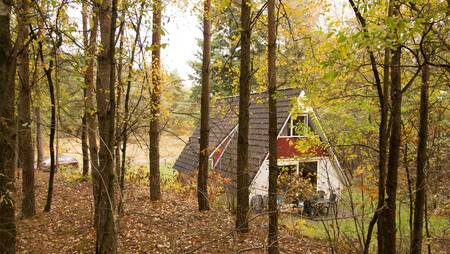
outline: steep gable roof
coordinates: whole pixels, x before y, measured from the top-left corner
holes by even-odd
[[[263,93],[255,93],[251,95],[249,109],[250,116],[249,125],[249,166],[250,176],[252,177],[256,174],[268,151],[268,95],[266,91]],[[210,150],[213,151],[228,135],[238,124],[238,116],[239,96],[221,98],[213,104],[210,111]],[[174,168],[180,171],[189,172],[197,169],[198,165],[198,159],[200,126],[198,126],[193,133],[185,147],[175,163]],[[290,113],[290,103],[300,95],[300,90],[296,89],[287,89],[278,91],[277,104],[278,130],[280,132]],[[215,168],[221,170],[230,174],[230,176],[234,176],[236,165],[237,135],[233,135],[219,162]]]

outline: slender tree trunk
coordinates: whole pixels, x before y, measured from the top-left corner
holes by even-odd
[[[377,234],[378,250],[378,254],[384,254],[384,239],[382,231],[384,227],[385,216],[381,215],[386,211],[385,205],[386,176],[388,141],[389,136],[388,129],[389,114],[390,82],[390,67],[391,49],[387,48],[385,50],[383,73],[384,71],[383,86],[383,93],[381,101],[380,99],[381,111],[381,117],[379,129],[379,157],[378,166],[379,172],[378,195],[378,202],[377,206],[378,220]],[[369,247],[368,245],[366,248],[366,253],[368,253]]]
[[[237,156],[237,196],[236,219],[236,228],[238,232],[248,232],[249,230],[248,222],[249,202],[249,197],[248,154],[248,144],[249,122],[249,111],[250,89],[250,80],[251,76],[250,63],[251,25],[251,0],[242,0],[241,5],[241,45],[240,68],[240,72],[239,109],[239,122],[238,133]]]
[[[209,115],[210,93],[210,69],[211,47],[211,20],[210,16],[211,10],[211,0],[205,0],[204,3],[203,32],[203,50],[202,73],[202,83],[201,106],[201,116],[200,139],[199,164],[198,181],[197,193],[199,210],[202,211],[209,210],[208,195],[207,185],[208,179],[208,168],[209,148],[208,150],[209,142]]]
[[[17,20],[18,24],[18,45],[20,52],[18,56],[18,78],[20,86],[19,107],[19,145],[20,163],[22,170],[22,190],[23,194],[22,205],[22,215],[26,218],[32,217],[35,213],[35,184],[33,163],[34,161],[34,154],[32,138],[31,101],[30,73],[29,70],[29,52],[27,43],[29,36],[28,28],[29,4],[28,0],[22,0],[18,2],[18,11],[19,15]]]
[[[390,68],[391,48],[385,47],[384,64],[383,70],[384,74],[383,82],[382,84],[378,69],[375,55],[370,47],[366,47],[368,52],[376,86],[380,104],[380,111],[381,117],[379,129],[379,157],[378,166],[379,172],[378,195],[378,199],[377,210],[370,221],[365,242],[364,243],[364,253],[367,254],[369,252],[371,237],[375,225],[378,221],[377,233],[378,247],[378,254],[384,254],[384,236],[383,232],[384,228],[385,217],[384,213],[386,212],[385,205],[386,174],[387,160],[388,140],[389,134],[388,130],[389,112],[389,99],[390,93],[389,89],[390,85]],[[348,0],[353,10],[365,33],[368,34],[366,19],[362,15],[357,6],[353,0]],[[389,2],[388,16],[392,16],[392,8]]]
[[[119,34],[120,40],[118,55],[119,58],[117,68],[117,83],[118,81],[117,89],[116,112],[116,130],[115,151],[114,149],[115,157],[115,170],[117,179],[120,180],[121,172],[120,173],[121,168],[120,146],[121,142],[120,141],[122,137],[121,125],[122,121],[121,117],[121,104],[123,89],[123,81],[122,77],[123,69],[123,50],[125,38],[124,39],[125,21],[125,11],[124,11],[121,18],[121,22]],[[118,207],[118,212],[120,210]],[[120,201],[119,206],[120,208]],[[120,181],[119,184],[120,187]]]
[[[61,115],[60,98],[61,90],[59,73],[60,69],[59,70],[60,64],[59,66],[60,61],[59,56],[60,58],[59,51],[59,46],[54,49],[54,76],[55,104],[56,111],[55,130],[55,155],[56,169],[58,169],[58,163],[60,155],[59,150],[60,152],[60,129],[62,126]]]
[[[82,122],[82,127],[81,131],[82,131],[81,135],[82,149],[82,161],[83,159],[82,173],[83,177],[87,177],[89,173],[89,155],[88,140],[87,135],[88,137],[87,118],[86,112],[83,113]],[[84,90],[83,92],[85,98],[85,93],[86,95],[86,89],[82,89]]]
[[[129,109],[129,104],[131,87],[131,83],[133,72],[133,65],[135,57],[136,48],[138,43],[142,21],[143,14],[145,9],[145,1],[141,1],[140,12],[137,22],[135,34],[134,42],[131,47],[131,53],[130,62],[128,66],[127,83],[124,102],[124,110],[122,132],[122,146],[121,150],[122,154],[120,174],[119,183],[120,193],[119,210],[119,214],[122,214],[124,210],[124,196],[125,184],[126,162],[126,155],[128,136]]]
[[[84,106],[84,110],[81,129],[81,148],[83,155],[83,177],[87,177],[89,173],[89,147],[88,138],[89,134],[88,119],[88,113],[89,115],[87,104],[88,104],[87,100],[87,86],[86,81],[83,90]],[[81,15],[83,26],[83,45],[85,53],[89,51],[89,45],[88,16],[88,8],[86,2],[83,1],[82,4]],[[86,54],[86,58],[90,58],[89,54]],[[86,60],[86,66],[89,61],[89,59]],[[84,75],[86,76],[87,70]]]
[[[98,26],[98,18],[97,11],[91,11],[93,12],[90,29],[91,29],[90,37],[88,38],[87,28],[85,33],[83,33],[87,68],[84,76],[84,80],[86,89],[85,106],[85,110],[87,118],[88,139],[91,171],[91,175],[93,180],[94,213],[94,227],[97,227],[98,217],[98,204],[99,186],[96,184],[99,180],[99,165],[98,154],[97,131],[98,128],[96,120],[95,94],[94,89],[94,68],[96,49],[96,45]],[[83,22],[88,23],[88,8],[86,2],[82,1],[83,6],[82,13]],[[97,8],[94,4],[93,10]]]
[[[56,115],[55,94],[53,81],[52,76],[53,64],[53,60],[49,60],[49,67],[44,67],[44,71],[47,79],[48,84],[51,103],[51,120],[49,141],[50,159],[50,171],[46,204],[44,208],[44,212],[50,212],[51,207],[54,182],[54,176],[56,168],[55,157],[55,148],[54,141],[55,143],[56,121]],[[42,50],[42,42],[40,42],[40,48],[41,60],[44,64],[44,59]]]
[[[424,216],[426,185],[426,175],[425,170],[427,159],[428,124],[429,98],[429,88],[430,68],[428,62],[428,55],[424,54],[425,63],[422,69],[422,78],[421,91],[419,123],[419,136],[417,157],[416,178],[415,206],[414,209],[414,217],[411,248],[411,254],[420,254],[422,251],[422,242],[423,238],[422,236]]]
[[[396,254],[396,207],[397,185],[398,178],[399,156],[401,141],[401,107],[402,103],[401,72],[401,45],[397,45],[393,52],[391,64],[391,86],[392,124],[389,143],[389,151],[386,186],[386,214],[383,232],[385,249],[385,253],[389,253]],[[394,16],[398,16],[400,7],[396,1],[397,6],[394,5]]]
[[[15,253],[16,234],[15,213],[15,202],[12,194],[15,190],[15,172],[14,163],[16,141],[16,137],[15,102],[15,84],[14,82],[16,63],[15,55],[11,57],[12,49],[10,41],[11,40],[10,29],[10,16],[12,1],[0,0],[0,117],[3,121],[0,121],[0,198],[0,253],[10,254]]]
[[[43,151],[42,132],[42,127],[41,118],[40,107],[38,104],[35,108],[35,118],[36,124],[35,122],[36,132],[36,139],[37,159],[37,167],[38,169],[42,168],[43,158]]]
[[[149,164],[150,172],[150,199],[154,201],[161,199],[160,180],[160,162],[159,151],[160,129],[159,119],[160,115],[161,71],[160,55],[161,45],[161,33],[162,27],[161,23],[162,5],[161,0],[153,0],[153,13],[152,36],[152,82],[151,105],[151,115],[149,136],[150,142],[149,154],[150,166]]]
[[[98,66],[96,88],[97,105],[100,140],[99,161],[99,177],[94,184],[98,185],[99,192],[98,201],[98,219],[96,229],[96,253],[109,253],[113,254],[117,252],[117,240],[114,213],[115,200],[114,193],[114,160],[115,124],[115,59],[115,31],[117,16],[117,0],[104,0],[99,7],[98,12],[102,50],[98,56]]]
[[[278,134],[277,123],[277,110],[276,87],[276,55],[277,23],[275,13],[275,0],[269,0],[268,3],[268,89],[269,111],[269,129],[268,133],[269,137],[269,205],[268,209],[269,213],[268,254],[275,254],[279,253],[278,244],[278,221],[277,198],[277,185],[278,177],[277,154],[277,138]]]
[[[82,146],[83,168],[82,173],[84,178],[88,175],[89,171],[89,155],[88,132],[88,123],[87,117],[88,119],[87,104],[87,89],[85,85],[83,89],[84,106],[84,110],[82,120],[82,131],[81,136]],[[82,16],[83,38],[83,46],[86,52],[89,45],[88,28],[88,24],[87,19],[88,15],[87,4],[84,2],[82,2]],[[85,55],[89,58],[88,54]]]

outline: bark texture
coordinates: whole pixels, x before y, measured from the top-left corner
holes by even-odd
[[[43,159],[43,151],[42,132],[42,125],[40,106],[36,106],[34,110],[35,112],[35,121],[36,121],[35,125],[36,131],[35,129],[36,140],[37,160],[37,168],[41,168],[42,167]]]
[[[160,130],[160,124],[159,120],[160,110],[161,82],[161,65],[160,60],[161,36],[162,24],[161,26],[162,0],[153,0],[153,13],[152,36],[152,80],[151,105],[151,113],[149,137],[150,143],[149,153],[150,185],[150,199],[154,201],[161,199],[160,180],[160,159],[159,152]]]
[[[98,182],[99,176],[98,146],[97,139],[97,130],[98,128],[96,120],[95,94],[94,89],[94,68],[96,49],[96,42],[98,27],[98,14],[97,6],[94,5],[92,13],[93,13],[90,28],[90,38],[87,31],[83,33],[83,37],[86,59],[86,71],[84,74],[84,80],[86,89],[85,104],[85,110],[87,125],[87,129],[90,163],[91,174],[93,181],[93,183]],[[98,199],[99,189],[97,184],[93,184],[94,210],[94,221],[93,225],[96,226],[98,221]],[[89,17],[87,3],[83,0],[82,13],[82,19],[87,25]]]
[[[35,213],[35,188],[34,169],[33,165],[34,161],[34,154],[32,138],[31,100],[30,74],[29,65],[29,51],[28,47],[29,33],[28,24],[29,10],[29,0],[22,0],[18,2],[18,13],[20,14],[17,19],[18,25],[18,36],[17,41],[20,52],[18,55],[18,79],[20,87],[19,104],[19,136],[18,134],[19,142],[20,163],[22,170],[22,190],[23,194],[22,205],[22,215],[26,218],[32,217]]]
[[[411,254],[420,254],[422,251],[422,242],[423,238],[422,235],[424,221],[426,190],[426,175],[425,170],[427,162],[427,145],[428,137],[429,93],[429,89],[430,67],[428,63],[428,55],[424,53],[425,63],[422,69],[422,79],[420,100],[419,131],[419,135],[417,156],[416,179],[416,187],[415,198],[414,215],[411,248]]]
[[[277,23],[275,13],[275,0],[269,0],[268,3],[268,86],[269,108],[269,189],[269,205],[268,209],[269,213],[268,254],[279,254],[278,241],[278,221],[277,198],[278,167],[277,164],[277,138],[278,134],[277,127],[276,80],[276,49]]]
[[[388,162],[386,184],[386,213],[383,231],[384,241],[384,246],[385,248],[384,253],[396,253],[396,202],[398,179],[399,156],[401,141],[401,107],[402,103],[401,72],[401,46],[397,45],[393,52],[391,63],[391,113],[392,125],[390,133]]]
[[[383,73],[384,72],[383,86],[383,90],[382,99],[380,99],[380,110],[381,116],[379,130],[379,155],[378,168],[379,172],[378,195],[378,202],[377,207],[378,219],[377,236],[378,248],[377,250],[379,254],[384,254],[384,242],[383,231],[385,218],[382,214],[386,211],[385,206],[386,175],[388,142],[389,135],[388,130],[389,113],[390,77],[390,67],[391,49],[387,48],[385,50]],[[367,254],[369,250],[369,246],[365,246],[365,250]]]
[[[98,191],[98,200],[96,234],[96,253],[105,253],[113,254],[117,252],[117,241],[114,212],[115,203],[114,188],[115,179],[114,168],[115,120],[115,70],[114,66],[115,40],[115,31],[117,15],[117,0],[106,0],[100,3],[98,11],[100,30],[100,40],[102,48],[98,55],[98,62],[96,87],[97,91],[96,95],[97,101],[97,110],[100,140],[101,138],[99,153],[99,176],[95,180],[94,185],[97,185]]]
[[[249,193],[248,158],[248,144],[249,122],[249,109],[250,87],[250,80],[251,76],[250,63],[251,25],[251,0],[242,0],[241,5],[241,49],[240,62],[239,113],[238,141],[237,148],[237,195],[236,218],[236,223],[235,227],[238,232],[248,232]]]
[[[85,82],[85,86],[83,87],[84,109],[82,120],[82,129],[81,138],[82,146],[83,168],[82,173],[85,178],[89,173],[89,155],[88,132],[88,127],[87,96],[87,87]],[[86,53],[87,53],[89,47],[88,12],[87,4],[84,2],[82,2],[82,16],[83,38],[83,46]],[[86,54],[85,53],[85,57],[89,58],[89,54]]]
[[[51,104],[51,117],[49,141],[50,159],[50,170],[47,195],[46,203],[44,208],[44,212],[50,212],[51,208],[53,193],[54,180],[54,176],[56,169],[56,163],[55,144],[56,122],[56,118],[55,91],[52,76],[53,64],[53,60],[49,60],[49,66],[47,67],[44,66],[44,72],[46,76],[48,84],[50,98]],[[40,43],[40,49],[41,61],[44,63],[44,59],[42,51],[42,42],[38,42]]]
[[[0,253],[7,253],[5,254],[15,253],[16,232],[15,215],[15,204],[13,194],[15,187],[14,177],[15,165],[14,156],[15,158],[16,135],[15,106],[15,94],[14,79],[16,60],[12,53],[10,30],[10,16],[12,1],[0,0],[0,156],[0,249]]]
[[[86,113],[84,113],[82,119],[81,137],[82,151],[82,176],[86,178],[89,173],[89,151],[88,138],[87,117]],[[83,92],[85,98],[86,96],[86,90],[84,87]]]
[[[209,142],[209,117],[210,95],[210,72],[211,50],[211,20],[210,18],[211,0],[205,0],[204,3],[203,32],[203,49],[202,72],[202,81],[201,104],[201,115],[200,138],[199,165],[197,194],[198,200],[199,211],[209,210],[208,193],[207,185],[208,179],[208,170],[209,148],[208,150]]]

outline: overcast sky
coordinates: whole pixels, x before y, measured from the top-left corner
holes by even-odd
[[[197,40],[202,37],[201,25],[200,21],[194,12],[192,4],[187,7],[169,6],[165,10],[165,16],[171,18],[165,19],[166,23],[164,27],[166,34],[163,39],[167,46],[162,51],[162,60],[164,67],[171,71],[176,71],[184,81],[185,86],[191,86],[193,82],[189,80],[189,74],[193,74],[193,70],[189,65],[189,61],[194,60],[195,53],[199,51]]]
[[[201,21],[195,13],[194,8],[202,8],[201,2],[197,0],[182,1],[174,0],[168,4],[164,10],[164,14],[163,25],[165,33],[162,39],[166,46],[162,51],[162,61],[164,68],[177,73],[183,81],[184,85],[190,87],[194,82],[188,78],[194,72],[188,63],[193,60],[200,49],[197,41],[202,37],[201,25]],[[342,7],[347,5],[347,0],[329,0],[332,5],[329,15],[336,17],[349,15],[349,9]],[[76,5],[69,10],[69,16],[77,20],[81,25],[81,13],[80,6]],[[150,32],[144,26],[143,31],[147,36],[151,37]],[[290,0],[295,2],[300,0]],[[152,39],[148,38],[148,43]]]
[[[197,39],[202,38],[201,22],[193,10],[194,6],[194,2],[199,6],[198,1],[187,1],[189,2],[188,6],[181,7],[179,6],[169,4],[165,10],[165,15],[168,19],[164,25],[166,31],[166,35],[163,39],[168,45],[162,52],[163,56],[162,60],[165,68],[171,71],[176,71],[184,81],[185,86],[191,86],[193,81],[189,80],[189,75],[193,73],[192,69],[189,65],[189,61],[193,60],[196,53],[200,51]],[[349,10],[347,0],[329,0],[331,4],[330,12],[325,16],[332,16],[337,18],[341,18],[345,16],[353,15],[350,9]],[[293,2],[300,1],[298,0],[293,0]]]

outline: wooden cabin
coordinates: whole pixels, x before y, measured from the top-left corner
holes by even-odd
[[[287,89],[278,91],[277,101],[278,139],[278,165],[292,168],[292,177],[301,177],[300,169],[306,170],[316,176],[311,178],[312,183],[317,192],[323,192],[327,198],[332,193],[339,195],[343,187],[344,178],[338,161],[313,109],[304,107],[301,102],[305,95],[303,91],[296,89]],[[236,179],[236,167],[238,127],[238,110],[239,96],[220,98],[212,103],[210,119],[210,170],[217,170],[234,180]],[[255,93],[251,95],[249,110],[250,114],[249,127],[249,152],[250,200],[257,195],[266,196],[268,192],[268,103],[268,93]],[[198,161],[200,126],[198,126],[193,133],[174,165],[175,169],[182,173],[188,173],[196,171],[198,167]],[[320,142],[312,145],[303,147],[302,143],[310,141],[310,135],[315,135]]]

